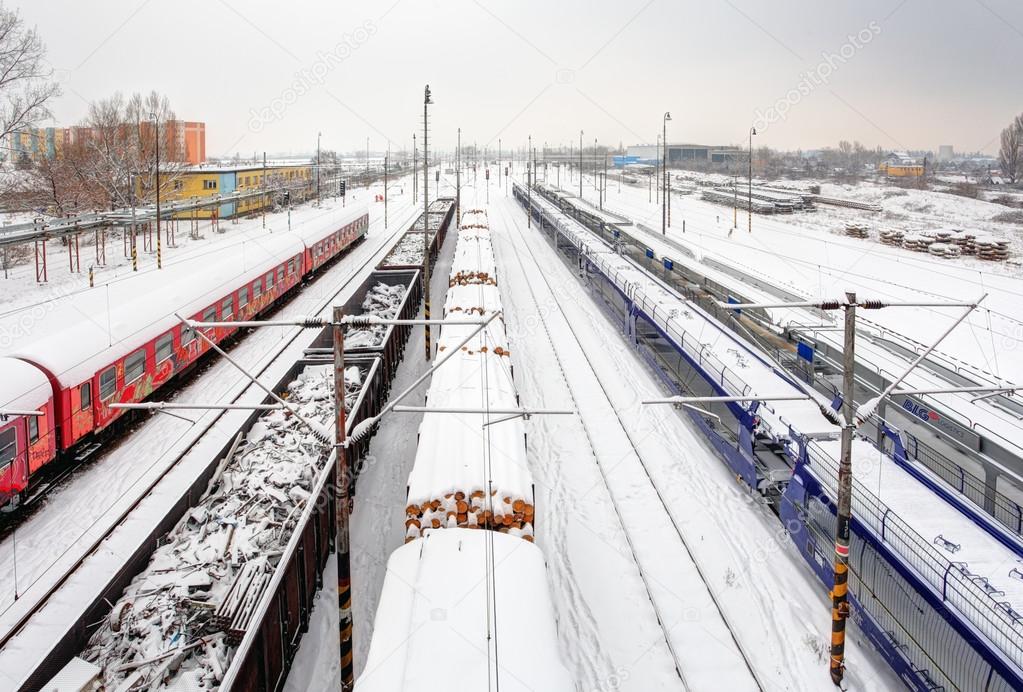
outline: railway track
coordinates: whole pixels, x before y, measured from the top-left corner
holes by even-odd
[[[158,472],[126,507],[120,510],[108,526],[91,539],[79,557],[38,596],[33,596],[34,600],[0,636],[0,654],[24,629],[32,619],[75,574],[85,562],[98,553],[105,542],[121,528],[139,506],[174,470],[200,440],[229,412],[218,411],[201,419],[199,430],[187,429],[193,436],[189,443],[173,455],[165,467]],[[335,299],[360,278],[363,271],[381,258],[419,212],[418,208],[413,206],[402,212],[393,227],[368,254],[365,260],[350,269],[349,276],[320,300],[309,314],[317,314],[330,307]],[[260,365],[250,370],[257,377],[265,374],[296,341],[304,330],[300,328],[290,328],[281,338],[280,342],[267,354],[262,355]],[[246,383],[223,403],[238,403],[253,386]],[[16,600],[0,613],[0,618],[23,600]],[[329,275],[323,272],[318,279],[307,286],[306,290]],[[339,263],[330,269],[339,268]]]
[[[603,423],[618,429],[627,440],[631,453],[638,461],[664,513],[668,518],[678,539],[678,544],[699,577],[746,668],[753,683],[761,690],[768,689],[753,665],[749,656],[691,548],[688,539],[672,513],[657,483],[651,475],[637,442],[626,426],[599,376],[589,354],[559,300],[541,301],[537,294],[537,285],[552,296],[557,295],[547,274],[543,271],[518,222],[505,208],[500,213],[505,226],[514,231],[515,239],[512,244],[514,258],[524,276],[540,277],[527,283],[532,302],[538,307],[539,324],[543,327],[566,384],[570,381],[565,372],[565,364],[556,348],[548,316],[540,305],[552,305],[564,320],[570,334],[583,358],[573,364],[577,366],[584,365],[592,379],[598,384],[601,397],[614,413],[615,420]],[[669,625],[673,623],[664,613],[655,594],[657,590],[637,551],[634,538],[630,533],[621,505],[609,477],[609,472],[600,461],[599,455],[595,454],[601,477],[654,611],[680,680],[687,689],[695,687],[687,681],[684,667],[673,643]],[[580,411],[580,401],[571,386],[566,386],[575,408]],[[593,450],[598,448],[588,427],[584,432]]]

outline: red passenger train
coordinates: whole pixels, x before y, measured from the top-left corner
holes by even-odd
[[[138,403],[191,367],[210,347],[175,317],[175,312],[199,321],[250,320],[274,304],[304,279],[363,238],[369,225],[366,208],[348,208],[341,214],[330,212],[298,226],[293,232],[253,236],[157,271],[140,274],[66,298],[56,298],[34,312],[23,330],[28,334],[0,358],[0,505],[19,502],[41,468],[72,448],[84,457],[94,436],[115,421],[124,411],[110,408],[111,403]],[[237,332],[236,327],[203,330],[212,341],[220,342]]]

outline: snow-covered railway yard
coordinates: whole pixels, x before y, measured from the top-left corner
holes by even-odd
[[[442,407],[480,398],[488,406],[572,410],[574,415],[534,415],[464,440],[437,424],[445,413],[385,416],[362,459],[351,524],[352,594],[356,674],[365,689],[404,689],[446,669],[447,655],[464,660],[466,681],[486,672],[467,641],[488,612],[516,612],[497,632],[535,628],[535,640],[484,644],[514,669],[532,660],[541,672],[529,689],[561,690],[559,657],[577,689],[818,689],[826,686],[830,627],[827,592],[772,507],[733,474],[691,413],[641,403],[671,393],[587,281],[597,265],[612,267],[687,332],[695,333],[751,394],[781,393],[769,366],[753,363],[734,335],[696,310],[680,309],[661,279],[615,255],[614,248],[597,240],[586,250],[606,259],[575,267],[525,215],[512,193],[483,204],[483,191],[462,183],[463,219],[457,242],[441,239],[431,292],[446,317],[502,316],[429,382],[407,402]],[[242,581],[255,593],[268,584],[288,529],[308,499],[328,450],[280,410],[264,416],[213,482],[123,594],[99,591],[200,471],[233,438],[247,412],[194,413],[194,422],[155,415],[56,490],[4,543],[22,585],[0,613],[0,624],[17,630],[0,651],[0,673],[14,687],[35,673],[43,654],[37,649],[70,631],[87,604],[105,595],[112,607],[81,656],[101,665],[107,684],[218,685],[246,634],[244,624],[219,610],[224,603],[239,604]],[[872,529],[874,501],[911,525],[949,566],[962,565],[953,581],[1004,599],[1006,619],[1016,617],[1020,605],[1003,544],[865,442],[856,441],[856,515]],[[420,211],[404,199],[385,233],[378,213],[371,217],[369,237],[281,309],[278,318],[328,314],[331,304],[394,319],[409,299],[408,280],[370,278],[377,260],[397,276],[422,259],[422,231],[401,234]],[[335,686],[338,682],[336,573],[332,559],[285,687],[294,690]],[[267,383],[278,381],[302,355],[326,351],[291,327],[249,332],[230,354]],[[868,631],[852,626],[845,645],[847,689],[893,688],[901,684]],[[177,394],[177,401],[260,403],[265,396],[229,363],[216,361]],[[776,402],[760,410],[768,430],[793,425],[818,438],[833,430],[808,402]],[[306,371],[291,390],[303,413],[329,427],[329,367]],[[425,372],[422,329],[416,327],[393,373],[396,392]],[[488,500],[468,461],[479,454],[479,442],[502,469]],[[357,352],[382,346],[390,328],[375,325],[350,329],[344,345]],[[660,258],[687,244],[698,262],[706,253],[680,233],[668,242],[637,228]],[[762,300],[777,296],[768,285],[806,291],[765,270],[747,297]],[[471,328],[451,326],[439,336],[437,358]],[[830,467],[817,465],[808,472],[833,492]],[[812,448],[834,458],[838,443],[830,438]],[[555,635],[539,657],[528,652]],[[513,453],[525,433],[525,459]],[[1014,626],[984,630],[997,638]],[[924,575],[939,590],[941,574]],[[490,542],[482,527],[501,531]],[[556,632],[540,616],[549,610]]]
[[[160,516],[164,516],[183,491],[234,434],[248,415],[245,411],[210,411],[193,413],[191,420],[160,415],[149,419],[74,474],[3,541],[3,605],[0,628],[6,643],[0,652],[6,684],[17,686],[35,669],[49,644],[54,645],[125,559],[132,554]],[[367,240],[327,270],[279,311],[279,317],[300,317],[329,310],[334,301],[346,299],[370,273],[418,212],[408,195],[394,204],[392,223],[385,232],[381,215],[373,216]],[[246,336],[231,350],[232,359],[267,382],[277,382],[309,345],[299,328],[258,330]],[[259,404],[265,395],[230,363],[218,360],[176,394],[182,402]]]
[[[602,675],[622,680],[622,689],[648,689],[671,685],[676,666],[687,689],[704,689],[720,684],[732,689],[813,689],[827,681],[819,658],[830,633],[826,625],[808,616],[821,600],[764,508],[748,500],[712,453],[675,411],[646,411],[639,401],[662,394],[660,387],[583,287],[535,230],[527,232],[521,212],[508,201],[497,202],[495,233],[499,262],[512,283],[510,318],[518,317],[513,348],[528,365],[525,392],[548,406],[571,401],[579,407],[579,420],[543,419],[533,422],[530,432],[538,485],[544,490],[540,500],[539,539],[553,542],[552,579],[565,594],[554,602],[564,605],[575,641],[568,648],[587,687],[599,688]],[[873,673],[856,683],[868,688],[887,674],[876,662],[868,664]],[[783,608],[774,600],[787,583],[795,586]],[[613,583],[615,595],[600,594]],[[587,618],[578,616],[584,602]],[[868,662],[871,654],[857,650]]]

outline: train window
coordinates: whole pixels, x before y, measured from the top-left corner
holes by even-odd
[[[182,328],[181,335],[181,347],[183,348],[191,343],[195,338],[195,334],[193,329],[187,326]]]
[[[248,292],[248,287],[244,287],[239,290],[238,297],[238,303],[239,309],[243,308],[247,305],[249,301]]]
[[[0,433],[0,472],[4,471],[9,464],[13,461],[17,453],[17,448],[16,429],[12,427]]]
[[[35,443],[39,438],[38,416],[27,416],[29,440],[29,444]]]
[[[266,288],[269,292],[269,290],[273,289],[275,282],[275,276],[273,272],[269,272],[265,277],[266,284]]]
[[[112,366],[100,374],[100,392],[101,400],[105,400],[113,396],[116,391],[116,367]]]
[[[257,280],[253,285],[252,290],[252,294],[253,300],[257,299],[261,296],[262,292],[262,284],[260,280]]]
[[[173,333],[167,333],[159,338],[156,342],[155,355],[156,353],[156,362],[160,363],[169,358],[173,355]]]
[[[216,322],[216,306],[211,306],[204,310],[202,317],[202,322]]]
[[[81,410],[88,410],[91,406],[91,383],[85,383],[80,388],[80,400]]]
[[[279,283],[284,281],[285,271],[284,267],[282,266],[277,269],[277,279]]]
[[[133,382],[141,377],[145,371],[145,349],[140,349],[126,358],[124,368],[124,379],[126,385]]]
[[[233,314],[233,297],[229,297],[224,299],[222,303],[221,315],[222,315],[221,319],[225,321],[229,320]]]
[[[290,275],[294,274],[295,268],[295,263],[294,259],[288,261],[287,270],[288,275]]]

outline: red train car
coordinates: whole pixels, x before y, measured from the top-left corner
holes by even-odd
[[[9,371],[22,373],[19,378],[0,376],[0,401],[25,401],[44,415],[0,420],[0,434],[9,438],[14,453],[6,470],[0,462],[0,505],[18,496],[41,466],[110,425],[124,410],[109,408],[112,403],[138,403],[191,366],[211,347],[181,323],[174,313],[199,321],[249,320],[257,316],[302,282],[304,278],[337,256],[366,234],[369,216],[364,208],[353,208],[331,223],[320,219],[298,226],[295,232],[261,236],[223,247],[157,272],[152,271],[47,304],[45,315],[31,326],[29,337],[7,357]],[[210,328],[203,332],[216,343],[230,337],[237,328]],[[28,426],[39,427],[41,438],[33,442]],[[46,391],[45,404],[26,394]],[[14,409],[14,404],[1,404],[0,408]]]
[[[28,486],[31,474],[50,461],[56,453],[55,422],[53,392],[49,379],[31,364],[15,358],[0,357],[0,439],[0,506],[19,499]]]

